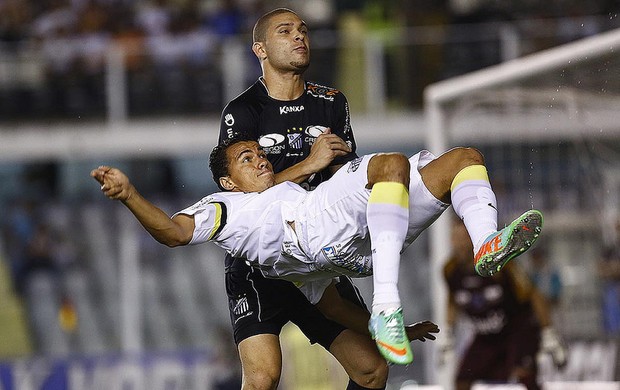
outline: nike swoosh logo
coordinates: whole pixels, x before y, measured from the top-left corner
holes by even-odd
[[[406,355],[407,351],[406,348],[396,348],[390,345],[380,341],[376,341],[377,344],[382,347],[385,348],[399,356],[403,356]]]
[[[497,209],[493,204],[489,203],[488,202],[488,206],[489,206],[497,211],[499,211]]]

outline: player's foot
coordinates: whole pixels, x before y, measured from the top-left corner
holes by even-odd
[[[484,242],[475,257],[475,269],[478,274],[485,277],[491,276],[500,270],[507,263],[527,250],[538,238],[542,230],[543,218],[542,213],[537,210],[529,210],[516,219],[510,224],[503,229],[490,235]]]
[[[380,352],[387,361],[392,363],[404,365],[411,363],[413,359],[413,356],[407,335],[404,326],[402,308],[398,308],[385,310],[377,314],[372,313],[369,323],[369,329],[371,336],[375,341]]]

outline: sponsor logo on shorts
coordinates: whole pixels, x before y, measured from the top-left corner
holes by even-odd
[[[363,159],[362,157],[359,157],[355,159],[351,161],[350,160],[349,166],[347,170],[348,173],[355,172],[359,167]]]
[[[372,265],[370,256],[364,256],[359,254],[355,255],[351,255],[342,250],[342,244],[336,244],[336,245],[324,247],[322,251],[326,259],[334,266],[351,271],[356,274],[364,276],[368,276],[372,275]]]
[[[249,305],[247,299],[247,297],[243,297],[236,300],[235,305],[233,309],[233,313],[238,316],[239,316],[249,311]]]

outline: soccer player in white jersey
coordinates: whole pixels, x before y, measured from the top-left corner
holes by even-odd
[[[122,201],[156,240],[168,246],[177,246],[211,241],[236,256],[245,258],[266,275],[296,281],[306,296],[331,318],[338,316],[333,299],[331,279],[336,275],[373,276],[373,299],[369,330],[383,356],[389,361],[398,364],[409,364],[413,358],[403,322],[403,315],[397,286],[400,253],[451,204],[459,217],[463,220],[474,245],[476,271],[483,276],[489,276],[500,270],[508,261],[524,252],[539,236],[542,225],[542,214],[534,209],[526,212],[502,230],[497,231],[497,206],[480,152],[471,148],[453,148],[437,158],[428,151],[422,151],[408,159],[400,153],[384,153],[363,156],[344,165],[333,177],[310,192],[291,182],[276,184],[272,167],[258,143],[247,138],[240,137],[227,140],[212,150],[210,165],[215,180],[224,192],[211,195],[171,217],[141,196],[121,171],[103,166],[91,171],[106,196]],[[333,318],[347,326],[347,319]]]

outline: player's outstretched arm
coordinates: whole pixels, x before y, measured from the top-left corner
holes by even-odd
[[[101,190],[108,198],[121,201],[134,215],[147,231],[159,242],[170,247],[185,245],[191,240],[194,228],[194,222],[193,217],[181,214],[172,219],[162,210],[144,198],[131,183],[126,175],[118,169],[107,166],[101,166],[92,170],[90,174],[101,186]]]

